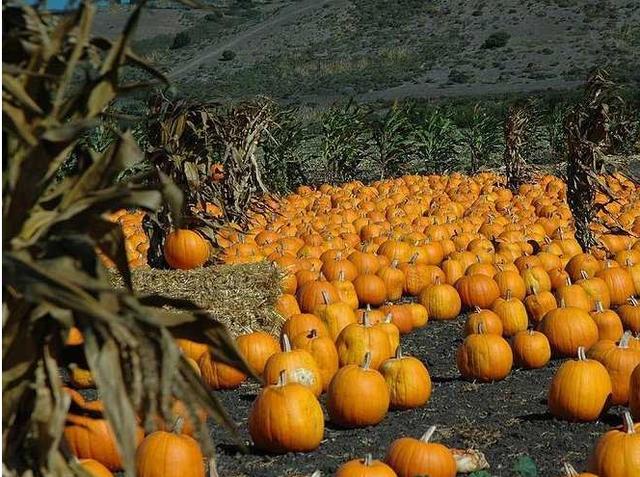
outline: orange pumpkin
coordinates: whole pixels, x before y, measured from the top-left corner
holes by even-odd
[[[408,409],[423,406],[428,401],[431,394],[431,380],[428,371],[422,362],[414,357],[404,356],[400,347],[398,346],[394,357],[387,360],[381,366],[380,371],[386,382],[390,391],[390,399],[391,407],[395,409]]]
[[[176,229],[168,234],[165,239],[164,248],[164,255],[167,262],[173,269],[193,269],[201,266],[209,259],[210,249],[210,244],[197,233],[191,230],[183,229]]]
[[[389,466],[393,468],[399,477],[413,477],[421,475],[433,477],[455,477],[457,472],[457,466],[451,450],[441,444],[429,442],[437,427],[433,426],[419,439],[406,437],[395,440],[389,448],[385,461]]]

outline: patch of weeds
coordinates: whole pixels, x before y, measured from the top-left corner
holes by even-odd
[[[504,47],[508,42],[511,36],[508,32],[503,31],[499,31],[493,33],[487,37],[481,46],[482,49],[495,49]]]

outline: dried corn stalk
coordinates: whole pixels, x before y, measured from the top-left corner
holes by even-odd
[[[525,183],[530,176],[524,156],[524,151],[530,126],[530,118],[524,106],[518,105],[510,107],[504,128],[505,144],[504,158],[506,180],[507,186],[512,192],[517,192],[521,184]]]

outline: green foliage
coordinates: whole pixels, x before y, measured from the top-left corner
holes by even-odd
[[[491,33],[488,37],[487,37],[481,46],[482,49],[494,49],[501,48],[506,46],[511,36],[508,32],[502,31]]]
[[[413,132],[414,138],[414,170],[418,173],[443,173],[454,166],[456,155],[456,148],[459,137],[459,132],[446,109],[438,108],[427,112],[419,118]]]
[[[233,60],[236,56],[236,54],[234,51],[230,50],[224,50],[222,53],[220,60],[223,61],[229,61]]]
[[[519,477],[538,477],[538,470],[536,465],[534,461],[528,456],[521,456],[514,465],[513,470],[515,474]]]
[[[321,117],[321,128],[320,139],[321,143],[319,156],[331,175],[331,180],[337,183],[351,180],[357,177],[368,147],[368,137],[366,127],[366,110],[352,100],[343,105],[333,105]]]
[[[182,31],[175,35],[171,48],[172,49],[179,49],[189,45],[192,41],[191,37],[187,31]]]
[[[410,155],[415,146],[411,132],[411,126],[408,120],[406,111],[404,106],[395,103],[382,115],[373,112],[369,113],[366,120],[366,126],[371,135],[370,158],[375,164],[379,172],[380,179],[401,174],[407,172]]]
[[[463,119],[460,125],[461,129],[461,144],[464,150],[468,154],[470,161],[468,170],[472,173],[476,173],[482,164],[488,164],[492,154],[496,153],[499,149],[502,141],[501,126],[502,123],[501,118],[487,113],[479,103]]]
[[[469,477],[492,477],[492,474],[489,472],[485,470],[480,470],[482,471],[477,471],[469,474]]]

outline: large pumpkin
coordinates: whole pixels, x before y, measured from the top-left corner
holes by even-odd
[[[193,269],[201,266],[208,260],[210,252],[210,244],[197,233],[191,230],[183,229],[178,229],[169,233],[165,238],[164,251],[164,255],[167,262],[172,268],[179,269]]]
[[[174,432],[160,431],[153,432],[144,439],[136,451],[136,477],[204,477],[205,473],[204,458],[197,441],[185,434],[181,434],[181,418],[178,417]]]
[[[564,307],[562,303],[560,307],[548,312],[538,326],[538,330],[546,335],[551,346],[552,351],[555,356],[566,357],[573,357],[577,356],[577,349],[582,346],[587,350],[598,341],[598,328],[595,322],[587,312],[581,309],[572,307]]]
[[[589,470],[601,477],[637,477],[640,473],[640,424],[634,424],[630,414],[625,411],[623,427],[609,431],[598,439],[589,459]]]
[[[565,361],[557,371],[550,384],[548,396],[548,405],[551,412],[556,417],[570,421],[592,421],[598,418],[605,408],[612,392],[611,380],[605,367],[597,361],[585,357],[584,347],[579,347],[577,354],[579,359]]]
[[[384,378],[379,372],[371,368],[371,354],[367,351],[361,365],[350,364],[343,367],[334,375],[327,392],[327,408],[331,421],[340,426],[347,428],[368,426],[377,424],[383,420],[388,411],[390,403],[390,393]]]
[[[319,446],[324,434],[324,418],[321,406],[313,394],[307,387],[295,382],[287,382],[286,373],[282,370],[279,374],[277,383],[266,387],[262,389],[253,404],[249,416],[249,431],[253,441],[257,448],[270,453],[305,452],[311,451]]]
[[[440,477],[456,477],[457,466],[452,452],[445,445],[429,442],[437,427],[433,426],[419,439],[407,437],[398,439],[393,442],[388,450],[385,461],[389,466],[393,468],[399,477],[414,477],[419,476]]]
[[[492,334],[486,334],[482,324],[480,324],[476,334],[472,334],[468,335],[458,349],[456,359],[458,368],[463,378],[485,382],[497,381],[503,379],[510,373],[513,362],[513,356],[512,351],[507,341],[500,336]]]
[[[395,409],[406,409],[418,407],[424,405],[428,400],[431,394],[431,380],[427,369],[421,361],[416,358],[403,355],[399,346],[394,357],[389,359],[382,364],[380,371],[387,383],[390,393],[390,399],[391,407]]]

